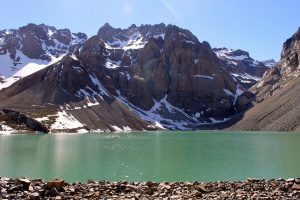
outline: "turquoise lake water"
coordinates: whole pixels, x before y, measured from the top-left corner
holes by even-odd
[[[122,180],[135,181],[199,181],[236,180],[244,180],[249,177],[262,178],[277,178],[300,177],[300,134],[291,133],[236,132],[204,131],[178,132],[155,132],[108,134],[76,134],[30,135],[0,135],[0,176],[11,177],[22,177],[50,179],[55,178],[62,178],[68,181],[87,181],[88,179],[118,181]]]

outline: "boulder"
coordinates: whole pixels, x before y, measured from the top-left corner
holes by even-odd
[[[250,92],[245,92],[242,95],[238,96],[238,97],[236,101],[236,105],[235,105],[238,112],[240,112],[248,108],[252,105],[252,99],[256,96]]]
[[[27,118],[26,123],[27,127],[33,130],[38,132],[42,132],[47,133],[51,131],[45,126],[45,125],[38,121],[32,118]]]
[[[18,124],[24,124],[30,129],[34,131],[47,133],[51,131],[45,126],[45,125],[38,121],[30,117],[25,114],[21,113],[18,111],[11,109],[4,108],[2,111],[3,111],[3,113],[8,115],[14,121]]]
[[[55,188],[59,191],[64,187],[65,183],[65,181],[61,179],[53,179],[55,180],[48,181],[46,185],[47,185],[47,187],[52,189]]]
[[[21,184],[22,185],[24,190],[28,190],[31,183],[31,181],[30,180],[25,178],[20,178],[22,179],[16,179],[15,182],[16,185],[20,185]]]

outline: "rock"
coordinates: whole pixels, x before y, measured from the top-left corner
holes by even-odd
[[[299,63],[300,47],[300,42],[299,44],[300,38],[300,27],[295,34],[284,43],[282,52],[281,53],[281,59],[279,64],[279,68],[283,77],[283,78],[287,78],[295,74],[299,68],[300,67]]]
[[[42,132],[47,133],[51,131],[45,126],[45,125],[38,121],[32,118],[27,118],[26,123],[27,127],[33,130],[38,132]]]
[[[192,196],[196,197],[197,198],[201,198],[202,197],[202,193],[197,190],[195,190],[192,192]]]
[[[300,185],[296,184],[294,184],[291,189],[294,190],[300,191]]]
[[[247,178],[247,182],[251,183],[255,183],[259,182],[259,180],[254,178]]]
[[[20,185],[16,185],[10,188],[8,191],[12,192],[17,191],[23,191],[23,185],[19,184]]]
[[[47,133],[49,132],[49,130],[45,125],[38,121],[18,111],[11,109],[3,109],[3,111],[4,113],[9,115],[11,119],[17,123],[18,124],[24,124],[30,129],[34,131],[42,132]]]
[[[26,190],[28,190],[31,183],[32,182],[28,179],[24,178],[20,179],[16,179],[15,181],[17,185],[21,185],[19,184],[23,185],[23,189]]]
[[[154,187],[158,186],[158,184],[150,181],[146,182],[146,185],[149,187]]]
[[[243,95],[242,95],[238,97],[236,103],[236,107],[239,112],[243,111],[244,110],[250,106],[251,106],[251,100],[247,97]]]
[[[51,196],[56,197],[58,194],[59,196],[59,194],[58,190],[54,187],[53,187],[50,192]]]
[[[51,188],[55,188],[59,191],[63,188],[65,184],[64,180],[60,179],[54,179],[56,180],[52,180],[47,182],[47,187]]]
[[[162,190],[167,189],[167,190],[171,189],[171,187],[168,182],[163,182],[159,184],[158,187],[158,188]]]
[[[31,184],[30,186],[29,184],[28,191],[32,192],[33,190],[34,192],[34,189]]]
[[[294,182],[296,180],[294,178],[290,178],[285,181],[287,182]]]
[[[204,187],[206,186],[201,185],[197,185],[196,187],[195,185],[195,190],[196,188],[199,192],[203,193],[207,193],[209,191]]]
[[[39,193],[35,192],[36,193],[31,193],[29,197],[30,200],[39,200],[40,198],[40,197]]]
[[[171,198],[169,199],[181,199],[179,195],[173,195],[169,197]]]

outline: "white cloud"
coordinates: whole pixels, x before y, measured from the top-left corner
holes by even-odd
[[[173,15],[173,17],[179,21],[182,21],[182,19],[172,6],[167,2],[164,0],[162,1],[167,10]]]
[[[131,4],[127,3],[126,2],[123,6],[123,12],[128,15],[132,13],[133,9],[133,6]]]

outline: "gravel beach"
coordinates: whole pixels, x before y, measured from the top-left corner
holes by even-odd
[[[45,181],[40,179],[36,180],[32,180],[25,178],[13,179],[2,177],[0,180],[0,199],[30,199],[34,200],[39,199],[286,199],[300,199],[300,178],[291,178],[286,180],[282,179],[272,180],[261,180],[249,178],[245,181],[225,182],[221,181],[208,183],[196,182],[163,182],[159,183],[153,182],[145,182],[141,183],[135,182],[118,182],[96,181],[89,180],[85,183],[75,182],[77,183],[68,183],[63,180],[57,180]]]

